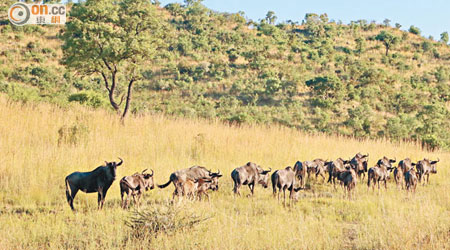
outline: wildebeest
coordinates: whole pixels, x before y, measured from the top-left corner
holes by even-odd
[[[294,196],[295,192],[299,191],[303,187],[296,187],[297,183],[298,185],[297,179],[296,172],[289,166],[284,169],[278,170],[276,170],[271,176],[271,178],[273,190],[274,197],[277,193],[277,187],[278,189],[278,201],[280,198],[280,194],[282,190],[283,192],[283,196],[284,202],[285,204],[285,193],[286,189],[290,191],[289,198],[290,201],[295,198]]]
[[[66,190],[66,194],[67,200],[72,210],[74,210],[73,202],[76,195],[79,190],[80,190],[86,193],[98,192],[98,208],[102,210],[105,198],[105,197],[108,190],[116,178],[116,171],[118,166],[122,165],[123,161],[120,157],[120,163],[113,162],[109,162],[105,161],[105,166],[99,166],[94,170],[90,172],[75,172],[69,175],[65,178]]]
[[[355,188],[357,183],[357,177],[356,173],[354,169],[350,167],[348,170],[342,171],[338,174],[338,180],[340,180],[348,194],[348,198],[351,199],[352,195],[352,192],[355,192]]]
[[[213,191],[217,191],[219,187],[218,179],[222,176],[219,171],[216,173],[214,173],[204,167],[200,166],[194,166],[189,168],[176,171],[171,174],[168,182],[164,184],[158,186],[159,188],[163,188],[167,187],[170,183],[173,183],[175,187],[175,190],[173,194],[173,199],[177,195],[184,195],[183,186],[184,182],[188,179],[195,180],[204,177],[210,177],[212,181],[211,184],[211,188]]]
[[[132,196],[134,201],[137,206],[139,206],[140,197],[143,192],[149,189],[154,189],[154,183],[153,179],[154,171],[150,174],[146,172],[147,168],[140,173],[136,173],[131,176],[126,176],[121,179],[119,184],[120,186],[120,190],[122,202],[122,206],[124,209],[128,207],[129,197]],[[124,195],[126,196],[124,201]]]
[[[183,190],[186,196],[192,199],[199,198],[200,201],[203,194],[204,195],[208,198],[209,201],[209,195],[207,194],[207,190],[211,189],[212,178],[203,177],[198,179],[194,180],[188,178],[184,183],[183,186]]]
[[[338,158],[337,160],[324,163],[326,164],[329,175],[329,177],[328,182],[331,183],[332,182],[334,186],[335,190],[336,188],[335,183],[336,185],[336,179],[339,175],[341,172],[346,170],[346,165],[347,165],[351,162],[348,160],[343,160],[342,158]]]
[[[412,167],[407,171],[406,171],[404,176],[405,180],[406,188],[407,191],[411,191],[415,192],[417,184],[417,174],[414,168]]]
[[[315,175],[316,181],[319,174],[323,179],[324,182],[325,178],[325,170],[324,165],[326,161],[325,161],[321,159],[316,159],[312,161],[304,161],[302,164],[306,166],[307,170],[307,177],[309,180],[310,175]]]
[[[321,159],[316,159],[313,161],[316,165],[316,173],[315,171],[316,179],[320,175],[322,178],[323,183],[325,180],[325,171],[326,173],[325,163],[328,162]]]
[[[307,165],[300,161],[297,161],[294,166],[294,168],[293,170],[298,178],[299,178],[300,182],[300,187],[304,188],[306,183],[307,171]]]
[[[424,178],[424,182],[423,185],[425,185],[425,174],[427,177],[426,181],[427,185],[429,182],[429,177],[430,173],[435,174],[437,173],[436,166],[439,161],[440,161],[439,158],[435,161],[430,161],[430,160],[425,158],[424,160],[418,161],[416,165],[419,183],[420,182],[422,181],[422,178]]]
[[[254,193],[254,188],[256,184],[261,184],[265,188],[267,188],[269,179],[269,175],[267,174],[271,171],[271,167],[269,170],[264,170],[258,165],[252,162],[249,162],[243,166],[236,168],[232,171],[231,176],[234,182],[234,186],[233,190],[234,194],[240,194],[240,190],[241,185],[248,185],[250,189],[252,196]]]
[[[362,176],[362,180],[364,180],[365,176],[365,172],[369,171],[368,170],[367,168],[368,164],[368,160],[369,154],[365,155],[360,154],[362,153],[358,153],[350,160],[350,164],[356,173],[359,179],[361,179],[361,174]]]
[[[395,168],[391,165],[397,161],[394,159],[388,159],[385,155],[382,159],[378,160],[377,164],[373,167],[368,170],[368,188],[370,188],[371,182],[371,180],[373,184],[372,189],[374,190],[375,185],[377,182],[378,186],[378,189],[380,189],[380,182],[383,181],[385,186],[385,189],[387,189],[387,181],[389,178],[389,176],[390,172]]]
[[[186,197],[193,199],[195,198],[195,195],[197,191],[197,180],[193,180],[188,178],[183,184],[183,193],[184,193]]]
[[[403,190],[404,184],[403,186],[404,180],[404,176],[409,169],[413,168],[416,164],[411,161],[410,158],[406,158],[406,159],[399,161],[398,167],[394,169],[394,179],[398,188],[400,184]]]

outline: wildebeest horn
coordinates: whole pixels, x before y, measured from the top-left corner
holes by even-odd
[[[146,170],[147,172],[147,169],[144,169],[141,173],[143,174]]]
[[[396,156],[394,159],[393,159],[388,160],[392,163],[396,162]]]
[[[265,170],[261,173],[263,174],[266,174],[270,172],[271,172],[272,169],[269,167],[269,170]]]
[[[118,166],[122,165],[123,161],[123,159],[119,157],[117,157],[121,160],[120,161],[117,165]]]
[[[151,170],[152,172],[150,176],[153,176],[154,174],[154,172],[152,168]]]
[[[107,166],[108,164],[108,162],[106,161],[104,161]]]
[[[431,161],[431,164],[435,164],[439,162],[440,161],[439,157],[438,160],[434,161]]]

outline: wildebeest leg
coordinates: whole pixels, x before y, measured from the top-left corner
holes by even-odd
[[[427,184],[429,184],[429,174],[427,174]]]
[[[138,208],[138,204],[136,200],[136,194],[132,194],[133,201],[136,207],[137,206]]]
[[[101,189],[98,191],[98,209],[100,210],[102,209],[103,193]]]
[[[283,189],[283,203],[285,206],[285,196],[286,186],[284,186]]]
[[[385,190],[387,190],[387,180],[385,178],[384,182]]]
[[[126,191],[125,190],[122,194],[121,192],[122,200],[122,208],[125,209],[128,207],[128,201],[130,194],[130,190]],[[126,194],[125,199],[123,199],[123,194]]]
[[[254,185],[255,187],[254,183],[251,183],[249,184],[248,185],[250,189],[252,197],[253,196],[254,192]]]

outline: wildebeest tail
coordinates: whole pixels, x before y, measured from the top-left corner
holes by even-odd
[[[126,179],[126,177],[124,177],[120,180],[119,184],[121,192],[122,193],[124,192],[126,187],[127,187],[132,190],[134,190],[134,188],[130,185]]]
[[[370,187],[370,183],[372,178],[373,178],[374,173],[372,168],[370,168],[368,172],[368,184],[367,182],[368,187]]]
[[[170,179],[167,183],[160,185],[156,185],[160,188],[164,188],[168,186],[172,181],[172,179]]]
[[[71,192],[69,191],[71,190],[69,185],[68,180],[69,179],[65,178],[66,191],[66,195],[67,201],[70,205],[70,201],[72,200]]]
[[[272,185],[273,189],[273,193],[275,196],[276,192],[276,187],[278,180],[278,176],[277,171],[273,173],[271,177]]]

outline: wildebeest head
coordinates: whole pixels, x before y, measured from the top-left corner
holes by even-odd
[[[395,167],[391,166],[393,165],[391,164],[396,162],[396,159],[390,159],[385,156],[382,159],[378,160],[377,165],[377,166],[382,167],[386,167],[387,170],[391,170],[395,168]]]
[[[259,177],[258,182],[260,184],[265,188],[269,187],[268,186],[269,180],[269,174],[267,173],[271,172],[271,168],[268,169],[270,170],[263,170],[259,165],[257,168],[259,173]]]
[[[154,182],[153,178],[154,172],[151,168],[152,173],[151,174],[147,173],[144,173],[148,170],[146,169],[141,172],[143,178],[145,190],[148,191],[148,189],[154,189]]]
[[[122,165],[123,161],[119,156],[120,162],[118,163],[114,162],[116,161],[110,162],[105,161],[105,166],[108,167],[109,171],[107,173],[107,179],[110,179],[115,180],[116,178],[116,171],[118,166]]]
[[[222,177],[221,173],[220,175],[220,170],[216,173],[209,171],[209,175],[211,179],[210,189],[214,191],[217,191],[219,188],[219,182],[218,182],[220,177]]]
[[[436,169],[437,164],[440,160],[439,158],[435,161],[428,161],[430,162],[430,166],[431,168],[430,173],[436,174],[437,172],[437,167]]]

